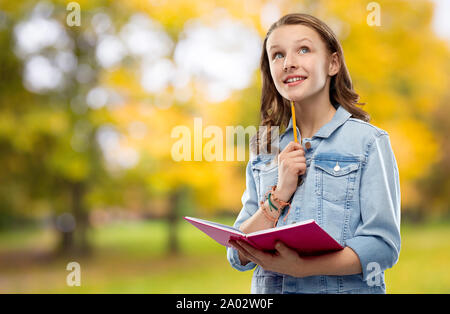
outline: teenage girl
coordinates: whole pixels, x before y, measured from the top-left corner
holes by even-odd
[[[342,48],[334,33],[325,23],[314,17],[306,14],[288,14],[271,26],[265,38],[261,58],[261,69],[263,80],[261,104],[261,126],[277,126],[284,130],[279,139],[279,153],[276,157],[258,154],[248,162],[246,172],[246,189],[242,197],[243,206],[234,226],[247,233],[309,219],[313,219],[343,246],[344,250],[313,257],[301,256],[281,242],[277,244],[275,253],[260,251],[241,241],[231,241],[232,248],[228,248],[227,257],[232,266],[241,271],[254,270],[251,293],[386,293],[384,271],[394,265],[398,260],[400,248],[400,189],[398,169],[387,132],[369,123],[370,117],[366,112],[357,106],[359,97],[353,89],[351,78],[345,64]],[[291,106],[292,101],[294,106],[295,126],[292,119]]]

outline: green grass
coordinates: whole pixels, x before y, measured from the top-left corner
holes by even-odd
[[[386,279],[388,292],[393,293],[450,293],[450,271],[449,267],[450,259],[450,225],[448,222],[442,223],[437,222],[424,225],[415,226],[409,225],[402,227],[402,246],[398,263],[392,269],[386,270]]]
[[[95,248],[93,257],[87,258],[72,257],[62,258],[51,258],[48,254],[56,243],[56,235],[50,230],[32,229],[0,233],[0,293],[242,293],[249,293],[252,272],[239,272],[231,268],[226,258],[226,252],[224,248],[184,221],[180,222],[178,233],[181,240],[182,252],[178,255],[169,256],[165,253],[168,228],[164,223],[156,221],[145,222],[122,222],[103,226],[92,231],[90,237]],[[429,223],[424,225],[409,225],[402,227],[402,247],[399,262],[391,269],[386,272],[386,285],[389,293],[450,293],[450,272],[448,265],[450,258],[450,223]],[[69,261],[77,261],[81,266],[81,287],[67,287],[66,276],[70,273],[65,269]],[[226,220],[221,222],[231,225],[232,220]]]

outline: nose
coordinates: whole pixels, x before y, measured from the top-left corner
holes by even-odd
[[[289,55],[287,55],[284,62],[283,66],[283,70],[286,72],[291,68],[295,69],[296,68],[296,64],[295,63],[294,58],[293,58]]]

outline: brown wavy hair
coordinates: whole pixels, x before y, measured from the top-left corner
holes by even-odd
[[[351,113],[352,117],[366,122],[370,122],[370,115],[362,109],[357,107],[358,105],[363,107],[364,103],[358,103],[359,95],[354,91],[350,75],[346,66],[342,48],[334,32],[322,21],[315,17],[308,14],[296,13],[292,13],[284,16],[270,26],[264,40],[260,61],[260,65],[262,76],[262,88],[260,117],[261,121],[260,126],[267,126],[267,134],[262,138],[267,138],[267,147],[271,147],[270,138],[270,126],[278,126],[281,134],[286,129],[291,116],[290,105],[290,101],[279,94],[274,83],[270,72],[270,68],[266,46],[268,38],[273,31],[277,28],[284,25],[294,25],[298,24],[308,26],[317,32],[324,42],[330,54],[336,52],[340,63],[340,67],[339,72],[331,77],[329,93],[330,101],[335,108],[340,105]],[[259,137],[262,135],[257,132],[256,137],[256,153],[259,154]]]

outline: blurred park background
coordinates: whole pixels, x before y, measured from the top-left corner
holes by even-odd
[[[218,126],[224,135],[226,126],[258,126],[261,85],[259,62],[262,42],[269,26],[283,15],[294,12],[310,13],[324,20],[338,34],[355,88],[372,118],[371,123],[389,132],[400,171],[402,202],[402,248],[398,264],[385,273],[389,293],[450,293],[450,38],[450,9],[447,1],[375,1],[380,14],[379,25],[374,25],[368,17],[375,8],[369,1],[220,0],[136,0],[22,1],[0,0],[0,293],[250,293],[251,272],[241,273],[228,266],[225,249],[181,219],[186,215],[232,224],[241,207],[248,150],[245,161],[202,160],[198,161],[175,161],[171,153],[177,139],[172,133],[175,126],[185,126],[194,134],[194,118],[201,118],[202,126]],[[67,286],[67,263],[77,261],[81,268],[81,287]],[[233,139],[222,143],[224,148],[238,149]],[[203,143],[190,143],[206,149],[209,137],[203,133]]]

